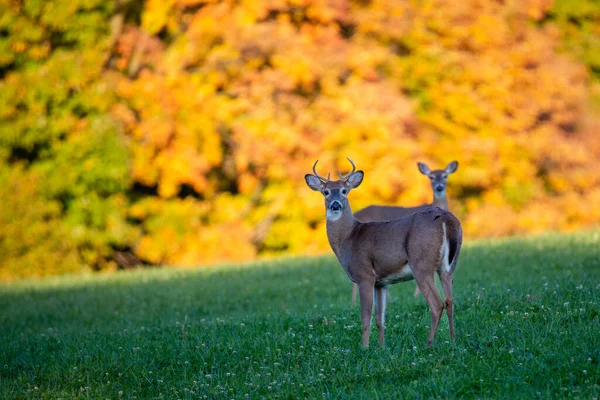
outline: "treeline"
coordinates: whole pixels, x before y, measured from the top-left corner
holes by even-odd
[[[303,176],[318,157],[321,172],[345,170],[348,155],[366,172],[365,183],[351,197],[355,211],[371,203],[413,205],[432,200],[429,185],[415,167],[418,160],[440,168],[456,158],[461,165],[450,181],[450,207],[462,220],[467,238],[532,232],[549,229],[569,230],[593,226],[600,221],[599,117],[600,91],[600,5],[594,1],[430,1],[266,0],[262,1],[134,0],[4,0],[0,6],[0,279],[71,272],[125,268],[139,264],[195,265],[225,260],[234,261],[281,253],[316,253],[328,249],[321,200],[304,187]]]

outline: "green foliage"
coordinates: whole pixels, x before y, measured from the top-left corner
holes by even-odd
[[[130,186],[131,178],[128,166],[130,157],[128,150],[114,123],[106,117],[95,117],[86,119],[86,126],[80,128],[78,132],[73,133],[46,152],[44,159],[36,163],[34,167],[45,179],[44,189],[48,197],[61,198],[77,198],[93,192],[106,196],[124,192]]]
[[[557,24],[560,28],[568,51],[581,59],[590,70],[593,76],[596,80],[600,79],[600,3],[596,0],[586,0],[582,1],[572,0],[562,0],[555,2],[549,19]]]
[[[445,315],[433,348],[425,347],[430,317],[424,299],[413,300],[411,283],[392,285],[393,296],[387,308],[387,347],[383,350],[374,343],[367,351],[360,348],[360,320],[358,307],[351,306],[349,281],[334,258],[298,258],[247,265],[226,265],[204,270],[157,269],[96,276],[58,278],[0,286],[0,316],[1,398],[217,398],[340,398],[595,398],[599,396],[600,356],[600,266],[598,256],[599,232],[587,232],[575,235],[546,235],[539,237],[469,243],[461,253],[454,286],[456,341],[450,342]]]
[[[81,272],[83,268],[76,250],[75,243],[71,240],[69,229],[61,218],[61,205],[56,201],[47,201],[39,192],[40,183],[44,180],[38,175],[27,171],[20,165],[9,167],[0,164],[0,197],[2,201],[0,212],[0,253],[4,256],[0,257],[0,279],[5,280],[29,276],[39,276],[70,272]]]
[[[19,224],[7,219],[0,230],[11,233],[11,240],[3,245],[14,247],[0,269],[3,278],[62,273],[87,269],[116,268],[112,256],[115,248],[128,248],[135,239],[135,232],[126,219],[128,202],[125,192],[131,186],[130,155],[119,125],[108,112],[116,100],[104,67],[110,45],[109,40],[110,27],[107,23],[115,9],[115,3],[89,1],[52,1],[4,2],[0,27],[6,34],[2,38],[0,63],[3,79],[0,85],[0,146],[2,153],[0,168],[7,170],[15,168],[19,175],[6,175],[10,185],[2,189],[11,190],[22,175],[24,190],[13,191],[10,201],[20,210],[18,217],[30,222]],[[60,262],[47,263],[48,257],[65,259]],[[35,218],[36,233],[31,235],[30,226]],[[8,200],[3,205],[3,212],[8,213],[10,209]]]

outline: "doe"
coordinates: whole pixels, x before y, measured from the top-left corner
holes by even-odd
[[[362,222],[371,222],[393,220],[405,217],[430,207],[438,207],[444,210],[449,210],[448,202],[446,194],[447,182],[448,177],[458,169],[458,161],[452,161],[442,170],[433,170],[432,172],[426,163],[418,162],[417,164],[419,171],[430,179],[433,195],[433,201],[419,206],[411,207],[371,205],[354,213],[355,218]],[[353,284],[352,295],[352,303],[355,305],[358,288],[356,284]],[[415,290],[414,296],[417,297],[420,293],[418,285]]]

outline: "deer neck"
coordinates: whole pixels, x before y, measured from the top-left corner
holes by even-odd
[[[351,233],[357,221],[354,217],[350,208],[349,205],[344,208],[342,215],[338,220],[334,221],[327,220],[326,227],[328,239],[332,249],[338,258],[340,257],[343,242]]]
[[[448,210],[448,203],[445,190],[441,194],[434,193],[434,197],[433,202],[430,206],[438,207],[445,210]]]

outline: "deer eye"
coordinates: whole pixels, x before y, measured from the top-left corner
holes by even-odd
[[[445,179],[447,179],[448,175],[444,174],[443,177]]]
[[[342,194],[345,194],[343,195],[347,194],[347,190],[345,189],[343,189],[342,192]]]
[[[330,194],[329,190],[326,190],[323,192],[325,196],[328,196]]]

